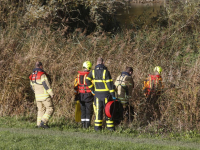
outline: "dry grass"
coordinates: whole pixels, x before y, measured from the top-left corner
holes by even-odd
[[[31,91],[28,78],[32,70],[37,59],[43,62],[45,71],[52,77],[52,87],[55,94],[54,102],[56,110],[52,119],[64,117],[72,121],[74,120],[73,89],[73,83],[78,70],[82,69],[82,63],[87,60],[91,60],[94,68],[97,57],[102,56],[105,60],[105,64],[109,69],[114,80],[126,66],[132,66],[134,70],[135,89],[133,95],[132,103],[135,108],[135,119],[133,125],[140,126],[143,120],[144,110],[144,98],[142,92],[143,81],[156,65],[162,66],[163,70],[162,74],[166,90],[159,100],[162,117],[160,121],[151,123],[147,128],[153,125],[158,128],[163,128],[169,131],[174,130],[185,130],[196,129],[200,130],[199,121],[199,110],[200,106],[199,89],[199,68],[200,62],[199,47],[200,49],[199,32],[200,28],[199,23],[199,6],[192,2],[178,8],[167,8],[167,16],[163,19],[166,19],[168,24],[166,28],[158,25],[152,28],[147,28],[139,30],[125,30],[115,35],[110,35],[104,32],[100,33],[94,33],[87,36],[78,31],[75,32],[66,38],[62,36],[62,30],[52,32],[50,27],[24,29],[20,27],[20,22],[12,22],[5,28],[1,28],[0,37],[0,67],[1,71],[0,76],[0,116],[12,115],[29,115],[36,114],[36,107],[34,103],[34,95]],[[172,83],[176,85],[174,88],[169,88]]]

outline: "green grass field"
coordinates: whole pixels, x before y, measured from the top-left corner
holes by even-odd
[[[179,150],[200,149],[200,143],[185,141],[166,140],[153,138],[146,138],[132,137],[134,138],[123,136],[117,135],[113,133],[108,134],[100,133],[86,133],[79,131],[80,132],[70,131],[61,131],[49,129],[50,130],[37,129],[15,128],[0,128],[0,149],[13,149],[17,150],[18,149],[46,149],[50,150],[59,149],[57,150],[64,149],[91,149],[89,150],[95,149],[99,149],[103,150],[110,149],[116,149],[125,150],[129,149],[146,150],[146,149],[153,150]]]
[[[66,149],[73,150],[86,149],[90,150],[97,149],[105,150],[109,149],[120,150],[128,150],[126,149],[135,150],[191,150],[200,149],[200,142],[198,134],[194,135],[189,135],[186,133],[178,134],[158,135],[152,134],[152,135],[136,132],[132,132],[128,129],[121,129],[119,126],[114,133],[106,130],[104,130],[101,132],[95,132],[92,126],[89,130],[84,130],[75,125],[71,126],[63,123],[62,127],[60,126],[56,126],[56,122],[50,129],[39,129],[34,127],[35,122],[27,121],[21,118],[0,117],[0,149],[3,150],[11,149],[14,150],[20,150],[24,149],[28,150],[37,149],[51,150],[58,149],[56,150]]]

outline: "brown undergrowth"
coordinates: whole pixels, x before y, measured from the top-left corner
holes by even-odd
[[[36,107],[34,103],[34,95],[30,88],[28,76],[32,73],[36,60],[42,61],[44,65],[44,70],[51,76],[52,82],[52,87],[55,94],[54,100],[55,111],[52,119],[63,117],[74,122],[74,109],[73,83],[78,70],[82,70],[82,63],[87,60],[91,61],[94,68],[97,57],[102,56],[105,60],[105,64],[109,69],[114,80],[126,66],[132,66],[134,69],[134,76],[135,88],[131,102],[135,109],[135,117],[132,126],[140,127],[146,121],[144,115],[145,100],[142,91],[143,81],[152,71],[155,65],[160,65],[163,69],[162,74],[165,90],[158,102],[161,110],[161,120],[152,122],[145,128],[155,125],[157,129],[162,129],[168,131],[177,130],[175,131],[196,129],[200,130],[199,122],[200,116],[199,80],[200,62],[199,47],[200,49],[199,34],[200,29],[199,22],[199,5],[195,3],[191,2],[176,8],[172,7],[166,7],[166,16],[158,17],[158,24],[153,27],[149,27],[139,30],[124,30],[116,34],[101,31],[94,32],[86,36],[83,32],[77,30],[67,35],[63,35],[63,30],[52,31],[51,26],[23,28],[18,21],[14,22],[6,22],[6,27],[1,26],[0,39],[0,67],[1,71],[0,76],[0,115],[5,116],[9,115],[12,116],[19,115],[30,116],[36,113]],[[168,27],[160,25],[159,21],[165,19]]]

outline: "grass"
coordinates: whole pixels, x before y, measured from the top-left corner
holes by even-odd
[[[166,150],[170,149],[175,150],[192,150],[199,149],[200,143],[198,134],[188,133],[176,134],[163,135],[155,136],[155,134],[151,135],[145,134],[141,134],[137,131],[131,132],[130,129],[123,129],[119,127],[115,132],[111,132],[104,130],[101,132],[95,132],[92,128],[87,130],[83,130],[79,127],[75,125],[70,126],[65,123],[61,130],[61,126],[53,127],[51,123],[52,128],[47,130],[34,128],[33,123],[34,122],[30,122],[31,118],[24,118],[8,117],[2,118],[1,116],[0,121],[0,149],[42,149],[75,149],[73,150],[82,149],[117,149],[124,150],[122,149],[139,150],[148,149],[155,150],[159,149]],[[185,137],[190,134],[187,138]]]
[[[1,135],[1,144],[0,148],[3,149],[75,149],[73,150],[82,149],[99,149],[103,150],[108,149],[118,149],[123,150],[121,149],[142,150],[142,149],[161,150],[169,149],[176,150],[178,149],[185,150],[199,149],[198,144],[189,143],[182,145],[182,142],[173,142],[163,141],[157,140],[143,139],[118,138],[110,136],[105,139],[105,136],[100,136],[96,134],[92,134],[74,133],[58,131],[57,132],[47,131],[23,130],[19,130],[19,132],[12,131],[6,130],[8,131],[0,131]]]
[[[66,120],[62,126],[54,126],[51,123],[51,129],[47,130],[39,129],[34,128],[34,123],[30,121],[30,118],[18,117],[0,117],[0,149],[63,149],[119,149],[134,149],[138,150],[147,149],[155,150],[159,149],[186,150],[192,149],[191,150],[199,149],[200,143],[199,139],[199,135],[191,132],[179,134],[174,134],[162,135],[162,134],[155,136],[155,134],[142,134],[138,131],[132,131],[129,129],[123,129],[119,126],[115,132],[111,132],[104,130],[101,132],[96,132],[91,128],[88,130],[83,130],[78,126],[73,124],[69,126]],[[59,124],[57,121],[57,125]]]

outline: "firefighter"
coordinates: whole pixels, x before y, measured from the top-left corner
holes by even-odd
[[[86,61],[83,63],[83,67],[84,71],[78,71],[78,74],[75,80],[74,84],[75,96],[75,100],[79,100],[80,101],[81,109],[81,119],[82,127],[84,128],[88,128],[90,126],[91,122],[92,115],[93,113],[93,105],[94,97],[87,85],[86,81],[85,83],[86,77],[88,76],[90,69],[91,71],[92,63],[90,61]]]
[[[163,91],[163,86],[162,79],[161,75],[162,69],[160,66],[156,66],[154,69],[154,74],[149,74],[148,78],[144,81],[144,84],[143,91],[146,98],[148,112],[147,113],[147,119],[150,121],[155,118],[156,119],[160,119],[160,115],[161,116],[158,102],[158,98],[159,98]]]
[[[49,128],[48,123],[49,120],[53,113],[54,109],[52,101],[52,99],[54,96],[53,92],[50,86],[50,84],[48,80],[46,72],[43,70],[43,66],[41,62],[36,62],[35,67],[35,69],[33,69],[33,73],[29,76],[30,82],[31,87],[35,94],[35,97],[38,110],[37,117],[37,127],[45,128]]]
[[[107,68],[107,67],[104,66],[103,59],[99,57],[97,60],[97,65],[96,65],[94,70],[91,71],[88,75],[86,79],[86,82],[91,91],[95,94],[94,101],[94,105],[96,110],[95,113],[95,123],[94,127],[95,131],[97,131],[102,130],[103,116],[103,112],[105,105],[107,102],[112,100],[113,98],[115,101],[115,94],[113,81],[111,77],[110,73]],[[111,120],[111,118],[106,117],[106,121],[107,129],[112,131],[115,130],[114,123],[115,122]]]
[[[129,101],[132,95],[132,93],[134,86],[134,82],[132,76],[133,72],[133,68],[131,67],[126,67],[125,71],[120,73],[122,74],[118,76],[114,84],[115,84],[116,90],[116,95],[117,99],[119,99],[123,105],[124,111],[124,116],[127,120],[132,121],[133,119],[133,108],[130,104]]]

